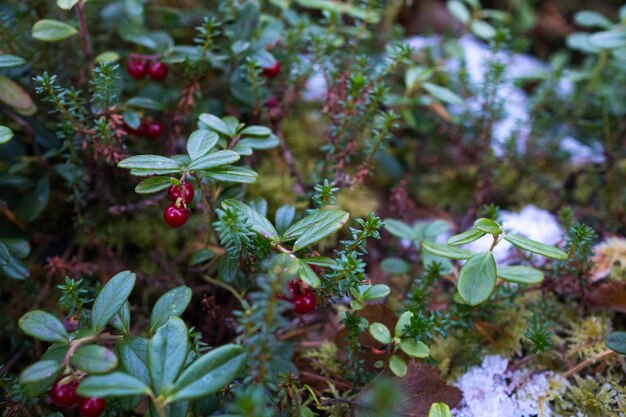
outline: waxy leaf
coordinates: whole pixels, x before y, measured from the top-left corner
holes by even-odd
[[[57,318],[46,312],[39,310],[34,310],[23,315],[19,320],[19,326],[27,335],[40,340],[53,343],[58,342],[63,343],[67,343],[68,339],[68,334],[62,323]]]
[[[205,130],[195,130],[190,136],[187,143],[187,151],[191,160],[193,161],[206,154],[217,144],[219,137],[216,133]]]
[[[301,260],[298,260],[300,267],[298,273],[299,278],[310,286],[314,288],[318,288],[321,284],[320,278],[318,276],[309,265]]]
[[[119,162],[117,166],[120,168],[131,169],[133,174],[136,169],[138,174],[143,176],[157,174],[164,174],[177,173],[181,171],[181,167],[179,163],[170,158],[156,155],[137,155],[125,159]]]
[[[523,266],[508,266],[497,269],[497,276],[507,281],[523,284],[536,284],[542,282],[544,278],[544,275],[542,271],[531,267]]]
[[[13,138],[14,134],[13,134],[12,130],[5,126],[1,125],[0,126],[0,144],[2,144],[6,143]]]
[[[91,313],[92,328],[95,333],[101,331],[118,312],[126,302],[135,284],[136,279],[136,275],[129,271],[124,271],[117,274],[109,280],[99,293],[94,302]]]
[[[18,66],[25,64],[26,62],[24,59],[20,57],[15,55],[5,54],[0,54],[0,68],[6,68]]]
[[[57,4],[59,8],[66,10],[70,10],[79,0],[57,0]]]
[[[252,183],[256,182],[258,175],[255,171],[245,167],[233,166],[220,166],[222,167],[217,167],[201,171],[202,175],[216,181],[224,182],[247,183]]]
[[[558,260],[564,260],[568,259],[568,255],[560,249],[549,245],[532,240],[522,236],[517,235],[505,234],[503,238],[522,250],[524,250],[550,258]]]
[[[122,365],[126,372],[131,375],[140,380],[147,385],[150,385],[150,376],[147,365],[147,353],[149,340],[141,337],[130,335],[126,335],[116,345],[118,355]]]
[[[85,397],[97,397],[101,398],[114,397],[121,397],[135,395],[141,395],[150,393],[150,388],[140,380],[122,372],[115,372],[107,375],[93,376],[89,376],[82,381],[77,390],[78,395]]]
[[[34,397],[41,395],[46,392],[49,388],[57,379],[61,373],[64,366],[62,362],[53,361],[51,360],[42,360],[30,366],[23,371],[20,377],[20,383],[25,389],[29,396]]]
[[[340,229],[349,219],[349,214],[341,210],[320,210],[307,216],[295,223],[285,231],[282,237],[283,241],[288,241],[298,238],[294,244],[293,249],[295,251],[299,250],[319,241]]]
[[[405,311],[407,312],[402,313],[395,325],[394,334],[397,337],[402,337],[404,334],[404,328],[410,323],[412,316],[413,318],[413,313],[409,311]]]
[[[388,328],[384,324],[377,322],[375,322],[369,325],[369,332],[372,337],[380,343],[387,344],[391,343],[391,334]]]
[[[204,113],[199,116],[199,119],[201,126],[203,125],[210,130],[214,131],[227,137],[235,136],[233,135],[237,132],[233,132],[223,120],[213,115],[208,113]]]
[[[474,255],[475,253],[471,251],[454,247],[452,246],[435,243],[435,242],[426,241],[422,243],[423,248],[436,255],[442,256],[447,258],[456,259],[468,259]]]
[[[407,374],[408,366],[405,360],[401,357],[397,355],[393,354],[390,358],[389,363],[390,370],[398,377],[403,377]]]
[[[160,394],[168,390],[179,374],[185,362],[188,351],[188,337],[187,328],[183,321],[177,317],[171,317],[165,325],[159,327],[155,335],[150,341],[148,347],[147,361],[152,383],[156,394]]]
[[[452,417],[452,415],[450,409],[448,405],[443,403],[433,403],[430,408],[428,415],[428,417]]]
[[[44,19],[35,23],[32,28],[32,37],[39,40],[51,42],[54,42],[62,40],[77,34],[79,32],[74,27],[58,20]]]
[[[461,298],[468,304],[474,306],[479,304],[487,300],[495,288],[496,280],[496,265],[492,254],[490,251],[474,254],[463,266],[460,271],[457,285]]]
[[[462,245],[473,242],[483,237],[486,233],[483,231],[473,228],[453,236],[448,239],[446,243],[449,245],[454,246]]]
[[[609,334],[606,338],[605,343],[608,348],[616,352],[626,355],[626,332],[622,331],[616,331]]]
[[[124,333],[129,333],[130,329],[130,308],[128,302],[125,302],[122,306],[118,312],[114,317],[109,323],[110,326]]]
[[[474,228],[478,230],[489,234],[496,235],[502,234],[503,232],[498,223],[490,219],[485,218],[481,218],[477,220],[474,225]]]
[[[424,343],[420,341],[418,342],[412,339],[404,339],[399,343],[399,347],[403,352],[412,357],[419,358],[427,358],[430,354],[430,350],[428,346]]]
[[[147,194],[159,192],[164,190],[170,187],[173,183],[170,177],[160,176],[157,176],[146,179],[136,186],[135,191],[140,194]]]
[[[70,362],[72,366],[88,374],[101,374],[109,372],[116,368],[118,364],[118,358],[113,352],[103,346],[95,345],[85,345],[80,347],[72,354]]]
[[[169,291],[161,296],[154,305],[150,318],[150,334],[154,334],[157,329],[168,321],[171,316],[180,316],[185,310],[191,301],[192,293],[191,288],[184,286],[180,286]]]
[[[223,150],[207,154],[194,160],[189,164],[188,168],[190,171],[205,170],[212,168],[237,162],[240,158],[239,154],[230,150]]]
[[[189,366],[180,376],[177,380],[172,390],[172,401],[199,398],[217,392],[228,384],[238,375],[246,360],[247,355],[244,348],[238,345],[228,344],[215,349],[203,355]]]

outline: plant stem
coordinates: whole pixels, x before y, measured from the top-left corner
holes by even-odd
[[[605,360],[614,355],[616,355],[616,352],[610,350],[606,350],[590,358],[571,368],[563,374],[564,379],[569,377],[590,365],[602,360]]]
[[[80,28],[80,35],[82,50],[90,70],[92,72],[92,63],[93,55],[85,16],[84,11],[84,5],[83,1],[79,1],[75,6],[76,14],[79,22]]]

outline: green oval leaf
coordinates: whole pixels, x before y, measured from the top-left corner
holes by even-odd
[[[147,179],[138,184],[135,188],[135,192],[142,194],[149,194],[159,192],[164,190],[168,188],[173,184],[170,177],[156,176]]]
[[[149,340],[141,337],[130,335],[125,335],[117,344],[116,349],[122,365],[126,372],[131,375],[140,380],[147,385],[150,385],[150,376],[147,365],[147,352]]]
[[[188,352],[188,335],[187,328],[183,321],[177,317],[170,317],[166,324],[158,328],[155,335],[150,341],[148,347],[147,360],[148,368],[156,395],[166,392],[179,374],[185,362]]]
[[[231,164],[238,161],[240,159],[240,155],[236,152],[229,150],[223,150],[207,154],[194,160],[189,164],[188,169],[191,171],[204,170],[224,165]]]
[[[0,74],[0,101],[22,112],[26,112],[34,108],[34,104],[29,94],[18,84],[14,81]]]
[[[223,120],[213,115],[208,113],[204,113],[199,116],[200,123],[204,125],[208,129],[214,131],[227,137],[231,137],[236,132],[232,132]]]
[[[215,132],[211,132],[206,130],[195,130],[190,136],[187,142],[187,151],[191,160],[195,160],[211,151],[217,143],[219,139],[219,137]]]
[[[299,250],[319,241],[333,233],[342,227],[349,220],[349,214],[341,210],[320,210],[303,218],[294,224],[286,230],[282,237],[283,241],[288,241],[298,238],[294,244],[293,249],[295,251]]]
[[[238,345],[228,344],[212,350],[203,355],[189,366],[180,376],[177,380],[172,390],[172,401],[193,399],[209,395],[218,391],[227,385],[238,375],[246,360],[247,356],[244,348]]]
[[[57,5],[62,9],[66,10],[70,10],[79,0],[57,0]]]
[[[190,288],[185,286],[181,286],[173,289],[162,295],[155,304],[151,313],[150,320],[150,333],[153,334],[159,327],[163,325],[173,316],[180,316],[185,311],[191,300],[192,292]]]
[[[463,103],[463,99],[449,89],[444,87],[439,86],[428,82],[423,83],[423,88],[433,97],[439,101],[457,105],[461,105]]]
[[[26,62],[24,59],[18,56],[9,54],[0,54],[0,68],[6,68],[18,66],[25,64]]]
[[[2,144],[6,143],[13,138],[14,134],[13,134],[12,130],[5,126],[1,125],[0,126],[0,144]]]
[[[109,372],[116,368],[118,364],[118,358],[112,351],[102,346],[96,345],[85,345],[80,347],[72,354],[70,361],[71,365],[80,370],[88,374],[101,374]]]
[[[89,376],[82,381],[77,389],[78,395],[85,397],[96,397],[100,398],[115,397],[122,397],[134,395],[141,395],[150,393],[150,388],[140,380],[122,372],[115,372],[107,375]]]
[[[240,136],[243,137],[251,136],[254,137],[266,137],[270,136],[273,132],[268,128],[263,126],[259,126],[253,125],[255,126],[249,126],[244,129],[240,132]]]
[[[427,358],[430,354],[430,350],[428,346],[424,343],[420,341],[418,342],[412,339],[403,339],[399,344],[399,348],[405,353],[410,356],[416,358]]]
[[[626,332],[622,331],[616,331],[611,333],[606,337],[605,342],[606,346],[610,349],[621,354],[626,355]]]
[[[383,284],[374,284],[376,285],[362,286],[363,287],[367,287],[363,293],[362,297],[364,301],[369,301],[383,298],[390,294],[390,289],[387,285]]]
[[[20,382],[24,384],[30,384],[48,380],[52,383],[60,373],[64,366],[63,363],[51,360],[43,360],[35,363],[26,368],[22,373],[20,377]]]
[[[452,415],[450,409],[448,405],[443,403],[433,403],[430,408],[429,412],[428,417],[452,417]]]
[[[299,259],[298,261],[300,266],[298,273],[298,275],[302,281],[303,281],[313,288],[318,288],[321,284],[320,278],[318,276],[308,264]]]
[[[412,316],[413,318],[413,313],[409,311],[405,311],[407,312],[402,313],[395,325],[394,334],[397,337],[402,337],[404,334],[404,328],[410,323]]]
[[[173,159],[157,155],[137,155],[125,159],[119,162],[117,166],[120,168],[129,169],[138,169],[150,171],[156,174],[163,173],[161,174],[180,172],[181,168],[180,164]]]
[[[274,240],[278,240],[278,233],[268,219],[261,215],[258,211],[247,205],[235,199],[225,199],[222,204],[226,208],[232,208],[241,212],[248,220],[249,225],[252,230],[257,233],[268,239]]]
[[[23,332],[32,337],[40,340],[53,343],[58,342],[63,343],[67,343],[68,339],[68,334],[62,323],[57,318],[46,312],[39,310],[34,310],[23,315],[19,320],[19,326]]]
[[[39,40],[50,42],[54,42],[62,40],[77,34],[78,32],[75,28],[61,21],[49,19],[44,19],[35,23],[32,28],[32,37]]]
[[[424,241],[422,244],[423,247],[433,254],[453,259],[468,259],[476,254],[471,251],[433,242],[429,241]]]
[[[486,232],[473,228],[453,236],[448,239],[446,243],[453,246],[463,245],[477,240],[481,238],[486,235]]]
[[[390,369],[396,376],[401,377],[406,376],[408,370],[408,366],[406,362],[403,358],[395,354],[390,357],[389,364]]]
[[[558,248],[517,235],[506,234],[502,237],[511,243],[515,246],[521,249],[550,258],[558,260],[567,260],[568,256],[565,252]]]
[[[386,344],[391,343],[391,335],[389,330],[383,323],[375,322],[370,324],[369,328],[369,332],[374,339],[381,343]]]
[[[382,270],[387,273],[392,274],[404,274],[409,272],[411,265],[403,259],[395,257],[388,257],[383,260],[380,265]]]
[[[202,175],[215,181],[224,182],[247,183],[252,183],[256,182],[258,175],[255,171],[245,167],[233,166],[223,166],[201,171]]]
[[[468,304],[474,306],[479,304],[487,300],[495,288],[496,280],[496,266],[495,261],[491,252],[483,252],[474,255],[464,264],[460,271],[457,285],[461,298]]]
[[[489,234],[496,235],[502,234],[503,232],[498,223],[490,219],[485,218],[481,218],[477,220],[474,225],[474,228],[478,230]]]
[[[536,284],[542,282],[544,278],[544,273],[540,270],[531,267],[523,266],[508,266],[497,269],[497,276],[507,281],[523,284]]]
[[[154,100],[150,98],[144,97],[134,97],[129,99],[126,103],[128,106],[140,108],[144,109],[161,111],[165,109],[165,106],[161,103]]]
[[[103,329],[119,311],[127,300],[135,284],[136,279],[136,275],[129,271],[123,271],[112,277],[102,289],[96,298],[93,305],[91,313],[92,330],[97,333]]]

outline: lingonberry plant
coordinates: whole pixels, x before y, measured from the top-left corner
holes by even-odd
[[[582,12],[565,0],[541,4],[508,0],[498,4],[467,0],[428,1],[222,0],[214,2],[159,0],[7,0],[0,5],[0,344],[0,407],[3,416],[168,417],[354,416],[471,417],[550,415],[616,416],[624,412],[625,298],[626,153],[625,36],[626,9],[605,0]]]

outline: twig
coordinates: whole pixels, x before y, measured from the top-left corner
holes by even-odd
[[[81,0],[75,6],[77,18],[79,22],[80,28],[80,35],[82,50],[90,70],[92,70],[92,63],[93,55],[87,27],[86,18],[85,18],[83,1]]]
[[[590,365],[602,360],[605,360],[614,355],[616,355],[616,352],[610,350],[606,350],[590,358],[571,368],[563,374],[564,379],[569,377]]]

